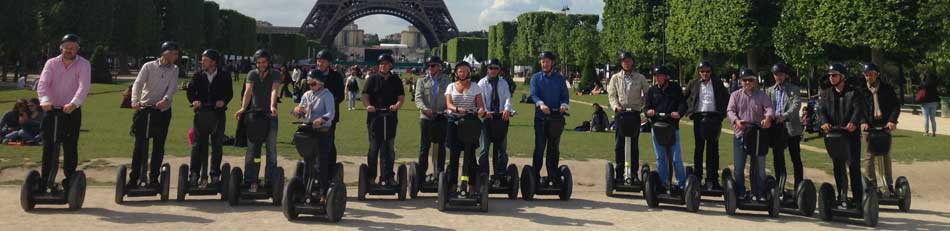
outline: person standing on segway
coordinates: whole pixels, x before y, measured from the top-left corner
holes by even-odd
[[[369,77],[364,84],[362,101],[367,111],[367,118],[366,122],[370,132],[369,136],[368,167],[368,178],[371,180],[377,176],[377,163],[382,161],[380,169],[379,178],[380,185],[387,186],[392,186],[397,185],[394,179],[395,174],[393,168],[395,159],[394,146],[394,139],[388,139],[383,143],[376,139],[372,129],[372,121],[377,115],[377,109],[387,108],[392,114],[393,121],[398,123],[398,117],[397,113],[403,104],[405,92],[400,79],[392,70],[394,59],[390,54],[383,54],[378,57],[378,71]]]
[[[172,114],[171,110],[172,100],[177,87],[177,79],[179,75],[179,69],[176,63],[179,57],[179,48],[176,42],[166,41],[161,46],[161,56],[156,60],[145,63],[140,70],[132,88],[131,105],[136,112],[133,118],[134,127],[143,129],[133,129],[135,137],[134,151],[130,176],[128,183],[131,188],[136,188],[142,174],[146,172],[142,164],[148,157],[148,150],[141,148],[148,146],[149,138],[153,138],[152,152],[147,173],[149,188],[157,188],[159,184],[160,169],[162,165],[164,156],[164,147]],[[139,110],[145,107],[151,107],[160,112],[151,117],[149,122],[146,110]],[[158,127],[152,127],[146,123],[153,125],[158,125]]]
[[[853,197],[859,200],[863,197],[862,180],[860,170],[860,147],[860,136],[857,132],[858,126],[864,122],[864,115],[862,111],[863,104],[860,91],[845,83],[846,68],[838,62],[829,66],[828,77],[831,87],[821,90],[819,94],[820,103],[818,114],[821,125],[821,129],[827,133],[833,127],[843,127],[847,129],[850,142],[850,153],[846,153],[851,161],[841,161],[833,159],[833,169],[836,185],[840,197],[845,198],[847,194],[849,179]]]
[[[481,90],[477,84],[472,83],[470,77],[471,65],[467,62],[462,61],[455,66],[456,74],[456,81],[448,86],[444,94],[446,105],[446,111],[453,114],[449,119],[447,130],[447,140],[451,150],[451,154],[447,168],[448,185],[458,185],[460,179],[462,186],[462,191],[467,192],[465,185],[468,184],[468,189],[477,189],[476,181],[479,172],[475,157],[474,148],[466,147],[467,144],[463,141],[459,134],[460,127],[458,121],[471,114],[475,113],[477,117],[481,117],[485,113]],[[464,150],[464,163],[462,164],[461,177],[459,173],[459,158]],[[469,179],[474,176],[476,179]]]
[[[683,190],[686,182],[686,177],[681,155],[678,121],[687,109],[682,89],[678,84],[669,81],[671,71],[665,66],[658,66],[653,68],[653,76],[655,85],[651,86],[645,96],[643,109],[647,117],[652,117],[660,113],[667,114],[674,120],[673,127],[676,128],[674,133],[675,141],[671,148],[670,153],[666,153],[666,148],[658,144],[655,135],[652,140],[654,151],[656,155],[656,164],[662,184],[660,188],[662,190],[669,188],[671,182],[668,182],[669,176],[669,170],[666,155],[671,155],[672,164],[677,181],[677,185],[676,189]]]
[[[548,174],[546,179],[552,180],[555,185],[561,185],[558,166],[560,153],[559,149],[560,137],[549,140],[547,129],[544,122],[545,116],[551,114],[552,110],[556,110],[561,113],[566,113],[569,108],[569,95],[568,90],[565,84],[565,77],[554,69],[554,65],[557,58],[553,52],[545,51],[540,54],[539,60],[541,71],[536,73],[531,77],[530,86],[530,96],[536,107],[534,119],[535,143],[534,147],[532,164],[535,176],[540,176],[542,162],[545,158],[545,150],[547,150],[546,160],[544,163]],[[550,184],[548,182],[538,182],[542,185]],[[552,109],[551,106],[556,106],[556,109]]]
[[[893,87],[881,80],[878,69],[874,63],[868,63],[863,66],[863,72],[866,83],[864,86],[868,89],[863,92],[862,100],[867,104],[862,111],[864,114],[864,121],[861,125],[861,130],[866,132],[869,128],[876,127],[883,127],[888,131],[895,131],[900,113],[900,104]],[[891,157],[889,151],[885,153],[880,153],[882,158],[884,169],[883,175],[887,185],[884,185],[889,192],[894,192],[891,163]],[[872,183],[876,183],[876,171],[874,160],[875,154],[869,149],[865,154],[863,159],[866,177],[870,179]],[[868,133],[864,132],[865,141],[870,143]]]
[[[480,138],[481,146],[479,161],[481,173],[490,174],[489,162],[493,168],[495,173],[492,177],[493,187],[500,187],[503,179],[507,179],[506,167],[508,163],[507,143],[506,139],[507,135],[507,130],[505,130],[504,138],[494,140],[490,128],[489,120],[501,120],[507,123],[512,115],[513,109],[510,101],[511,97],[509,82],[500,76],[501,68],[501,62],[497,59],[490,59],[487,63],[487,76],[478,81],[478,87],[481,89],[482,101],[486,106],[487,111]],[[489,161],[489,149],[494,145],[491,156],[491,161]],[[493,113],[500,113],[501,117],[495,117]]]
[[[772,102],[764,92],[758,89],[758,78],[752,70],[745,68],[740,70],[739,76],[742,88],[731,94],[727,108],[727,114],[734,131],[734,150],[743,150],[734,156],[734,160],[736,189],[739,194],[737,198],[741,201],[748,201],[754,198],[760,201],[765,201],[767,192],[766,184],[764,155],[768,150],[768,146],[760,144],[762,139],[752,140],[746,138],[745,133],[750,126],[759,126],[758,132],[760,137],[768,137],[765,129],[770,128],[774,110]],[[750,178],[751,186],[751,195],[746,193],[745,186],[744,170],[747,156],[751,157],[751,174]],[[754,146],[757,150],[749,150],[748,146]]]
[[[619,56],[619,60],[622,70],[611,77],[607,87],[609,103],[619,121],[623,116],[636,116],[636,121],[640,121],[640,111],[644,103],[643,97],[651,87],[647,82],[646,77],[635,70],[635,61],[631,52],[621,52]],[[629,144],[625,142],[624,132],[618,130],[615,134],[615,163],[618,165],[622,163],[624,168],[615,168],[615,176],[624,178],[620,179],[628,185],[641,185],[640,180],[637,175],[637,169],[639,166],[639,155],[638,138],[639,132],[634,132]],[[625,156],[625,146],[631,145],[631,151],[629,161]],[[639,126],[636,126],[636,130],[639,131]]]
[[[794,178],[794,188],[798,188],[798,186],[804,179],[803,167],[801,158],[800,143],[802,139],[803,127],[799,114],[801,107],[801,101],[799,97],[800,88],[787,80],[790,72],[789,68],[783,63],[776,63],[771,67],[772,74],[775,84],[764,91],[768,95],[774,106],[775,112],[774,123],[769,132],[771,139],[770,145],[773,151],[773,163],[776,176],[786,176],[787,172],[784,157],[784,152],[787,146],[792,161]],[[777,182],[782,186],[785,182]]]
[[[306,119],[312,123],[312,127],[304,127],[300,129],[314,129],[314,131],[327,130],[332,130],[334,117],[336,117],[336,101],[330,90],[323,87],[328,75],[321,75],[310,75],[306,80],[310,90],[304,93],[299,104],[295,107],[293,112],[297,117]],[[315,139],[319,142],[317,146],[317,155],[312,159],[305,159],[304,162],[308,167],[304,171],[311,169],[315,169],[320,191],[320,204],[325,204],[327,199],[326,194],[329,189],[331,176],[335,173],[334,169],[336,157],[336,153],[332,152],[333,139],[332,134],[327,138]],[[289,201],[283,203],[294,203]]]
[[[689,82],[686,87],[684,94],[686,96],[687,110],[686,114],[693,122],[695,142],[694,157],[694,169],[696,176],[702,178],[704,169],[704,151],[706,155],[705,162],[705,180],[703,180],[703,191],[722,191],[718,176],[719,164],[719,141],[720,131],[729,99],[730,93],[718,78],[713,77],[712,64],[706,61],[701,61],[697,68],[700,77]]]
[[[54,120],[49,112],[55,109],[61,109],[64,113],[66,123],[59,126],[67,132],[62,142],[63,164],[63,171],[65,178],[62,185],[64,189],[68,189],[67,184],[75,174],[78,161],[78,152],[77,148],[82,116],[81,109],[89,89],[91,78],[91,67],[89,61],[78,55],[80,39],[76,34],[67,34],[62,38],[60,46],[61,55],[48,59],[44,66],[37,84],[37,94],[44,114],[41,127],[42,131],[43,149],[40,189],[55,188],[55,180],[59,162],[59,148],[57,143],[52,141],[55,134],[51,125]]]
[[[320,50],[316,56],[316,68],[309,73],[308,78],[315,78],[322,75],[321,87],[329,90],[335,100],[334,107],[334,112],[339,112],[339,105],[343,102],[345,95],[344,76],[337,70],[332,69],[331,66],[333,59],[332,54],[326,50]],[[336,163],[337,151],[335,144],[335,132],[340,119],[339,116],[333,116],[332,119],[329,132],[330,138],[330,158],[329,163]]]
[[[432,134],[432,126],[437,126],[432,123],[444,123],[439,127],[443,128],[447,127],[445,119],[436,120],[436,114],[446,110],[446,100],[445,93],[447,88],[452,82],[446,75],[442,73],[442,59],[438,56],[432,56],[426,59],[426,65],[427,71],[424,77],[417,79],[415,88],[414,99],[416,107],[420,110],[420,145],[418,157],[417,176],[421,177],[425,175],[429,166],[429,154],[432,141],[429,137],[437,135],[444,137],[445,131],[439,131],[444,134]],[[433,163],[435,175],[444,170],[446,149],[446,143],[442,142],[437,145],[435,163]]]
[[[233,97],[232,81],[229,73],[221,71],[219,67],[222,59],[221,53],[213,49],[209,49],[202,52],[200,63],[202,70],[196,72],[191,84],[188,85],[187,92],[188,99],[196,113],[193,126],[196,131],[202,131],[197,127],[201,126],[197,111],[202,108],[213,108],[216,122],[210,133],[197,132],[195,138],[196,142],[192,147],[190,169],[191,173],[190,184],[205,185],[208,175],[202,176],[200,184],[198,179],[201,174],[203,163],[208,160],[208,144],[210,135],[211,153],[211,159],[209,167],[209,173],[212,185],[221,185],[221,171],[220,167],[223,153],[222,144],[225,128],[225,113],[228,104]]]
[[[260,130],[260,126],[253,126],[249,124],[247,128],[248,140],[247,145],[248,149],[246,153],[244,179],[251,192],[256,192],[259,186],[258,177],[261,159],[261,146],[266,145],[265,179],[271,179],[277,168],[276,136],[278,127],[277,100],[280,87],[280,73],[276,70],[272,70],[270,61],[271,56],[269,51],[261,49],[255,52],[254,57],[256,68],[248,73],[245,85],[245,92],[242,99],[241,107],[235,114],[235,118],[239,120],[244,113],[251,113],[244,118],[245,123],[266,123],[262,121],[270,121],[266,131]],[[251,136],[259,136],[262,140]]]

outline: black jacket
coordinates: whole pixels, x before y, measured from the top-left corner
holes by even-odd
[[[881,120],[875,120],[873,116],[874,112],[873,103],[873,97],[869,89],[862,89],[863,96],[862,99],[864,102],[865,107],[863,108],[864,116],[864,120],[874,126],[879,126],[884,125],[888,122],[892,122],[896,124],[900,113],[900,109],[901,105],[893,87],[879,80],[878,99],[882,115]]]
[[[335,70],[330,69],[326,76],[326,81],[323,86],[328,89],[332,94],[334,98],[335,103],[334,104],[335,111],[340,115],[340,111],[339,107],[340,103],[344,100],[345,94],[344,80],[344,76]],[[323,72],[318,69],[313,69],[309,74],[310,77],[319,76],[323,75]],[[340,116],[335,116],[332,122],[335,126],[339,122]]]
[[[206,75],[204,71],[197,71],[187,88],[187,93],[188,103],[199,101],[203,104],[213,104],[219,100],[224,101],[225,106],[224,109],[226,110],[228,104],[231,100],[233,96],[232,81],[230,74],[219,69],[212,83],[209,83]]]
[[[668,113],[677,112],[681,115],[685,115],[687,108],[683,93],[680,86],[676,83],[668,82],[666,88],[660,88],[656,85],[651,86],[645,95],[643,112],[653,109],[657,113]],[[678,123],[676,123],[676,127],[678,127]]]
[[[843,127],[850,123],[858,125],[865,121],[865,115],[863,111],[864,107],[863,99],[864,93],[846,84],[841,93],[837,92],[834,87],[822,89],[819,94],[819,105],[818,118],[821,124],[829,123],[832,126],[839,126]]]
[[[687,109],[686,112],[686,116],[690,117],[699,110],[699,105],[700,100],[702,79],[700,77],[689,82],[685,90],[686,102]],[[714,90],[715,104],[716,111],[722,114],[722,118],[725,118],[726,110],[729,101],[730,93],[719,79],[715,78],[711,78],[712,84]]]

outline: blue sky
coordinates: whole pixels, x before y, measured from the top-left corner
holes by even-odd
[[[602,0],[445,0],[448,7],[459,29],[463,31],[484,30],[497,22],[514,20],[518,15],[524,12],[543,10],[558,11],[566,5],[571,9],[570,13],[579,14],[600,14],[604,4]],[[316,0],[213,0],[223,8],[234,9],[246,15],[280,26],[300,26],[312,7]],[[357,19],[357,24],[368,33],[387,34],[396,33],[403,30],[410,25],[407,21],[394,17],[385,15],[375,15]]]

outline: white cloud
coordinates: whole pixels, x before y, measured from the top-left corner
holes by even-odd
[[[565,7],[570,9],[569,13],[578,14],[598,14],[602,13],[604,3],[600,0],[494,0],[492,4],[480,12],[477,25],[481,28],[486,28],[501,21],[510,21],[515,20],[517,16],[525,12],[538,11],[559,11]]]

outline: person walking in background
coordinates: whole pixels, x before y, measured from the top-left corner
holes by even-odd
[[[936,136],[936,111],[939,99],[937,89],[937,85],[939,82],[935,76],[929,72],[924,74],[924,78],[920,85],[920,89],[915,97],[916,103],[920,104],[923,112],[924,120],[924,136]]]
[[[347,103],[347,110],[355,110],[356,102],[359,98],[359,85],[358,68],[355,66],[349,68],[345,82],[346,93]]]

